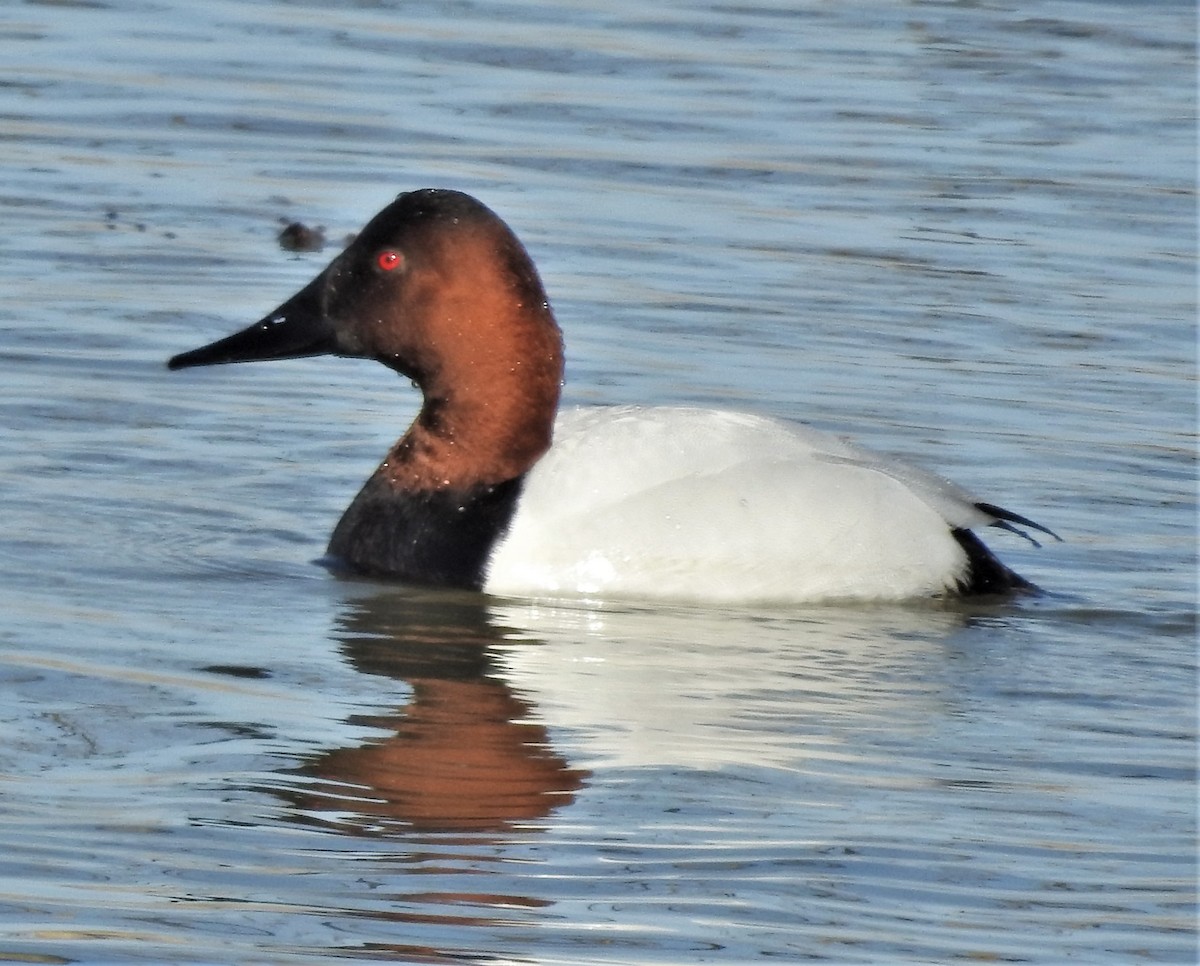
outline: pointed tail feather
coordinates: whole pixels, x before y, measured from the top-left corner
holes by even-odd
[[[1052,537],[1058,542],[1062,542],[1062,538],[1053,531],[1025,517],[989,503],[978,502],[974,505],[981,511],[996,518],[990,525],[1016,534],[1026,539],[1036,547],[1042,546],[1038,541],[1016,525],[1029,528],[1040,532]]]

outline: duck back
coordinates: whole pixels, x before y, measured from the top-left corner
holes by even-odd
[[[974,570],[986,571],[988,590],[999,590],[1006,570],[967,529],[993,521],[965,491],[936,476],[809,428],[746,414],[683,408],[617,407],[563,412],[556,423],[554,446],[529,473],[512,523],[492,556],[483,587],[493,593],[520,595],[567,593],[688,598],[715,601],[812,601],[845,598],[896,599],[972,590]]]

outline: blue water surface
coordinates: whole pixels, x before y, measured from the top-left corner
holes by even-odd
[[[8,5],[1,72],[0,473],[0,961],[301,963],[340,958],[430,963],[957,962],[1193,963],[1196,959],[1196,14],[1192,3],[1025,3],[356,3],[115,1]],[[255,321],[312,277],[352,233],[399,191],[433,185],[472,191],[510,222],[538,261],[568,343],[568,403],[690,403],[747,409],[818,425],[915,461],[1057,530],[1066,540],[1038,549],[1002,533],[988,542],[1047,595],[1012,605],[721,609],[607,601],[521,601],[422,591],[333,576],[315,563],[341,510],[417,409],[417,394],[383,367],[331,358],[168,374],[165,358]],[[275,240],[283,221],[323,227],[324,252],[288,253]]]

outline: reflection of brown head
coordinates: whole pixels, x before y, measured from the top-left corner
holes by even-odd
[[[309,774],[340,785],[337,794],[349,796],[328,802],[326,806],[400,821],[423,830],[489,830],[546,816],[556,806],[570,801],[582,782],[581,773],[567,769],[566,762],[549,748],[544,727],[523,720],[530,708],[496,680],[454,681],[412,680],[413,700],[404,713],[371,721],[381,727],[395,728],[397,734],[378,743],[324,753],[304,770]],[[315,799],[308,807],[321,807]]]
[[[394,732],[378,742],[321,753],[298,770],[318,780],[287,796],[303,809],[338,811],[341,822],[352,812],[372,828],[389,819],[425,831],[488,831],[544,817],[557,807],[570,802],[587,775],[572,768],[550,748],[545,728],[530,719],[531,707],[495,676],[488,648],[501,634],[489,623],[482,600],[471,595],[408,595],[398,589],[366,602],[345,618],[344,648],[358,670],[398,678],[412,687],[411,703],[394,713],[354,721]]]

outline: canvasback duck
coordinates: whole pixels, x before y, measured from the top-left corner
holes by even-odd
[[[976,499],[942,478],[806,427],[741,413],[670,407],[605,407],[557,413],[564,366],[561,334],[535,266],[517,237],[496,214],[468,194],[427,188],[402,194],[373,218],[341,254],[307,286],[251,327],[170,360],[170,369],[328,354],[377,360],[412,381],[424,396],[419,414],[345,511],[328,544],[330,563],[358,573],[511,596],[577,595],[794,602],[1004,593],[1036,589],[990,553],[971,529],[988,524],[1025,535],[1016,525],[1055,534],[1024,517]]]

